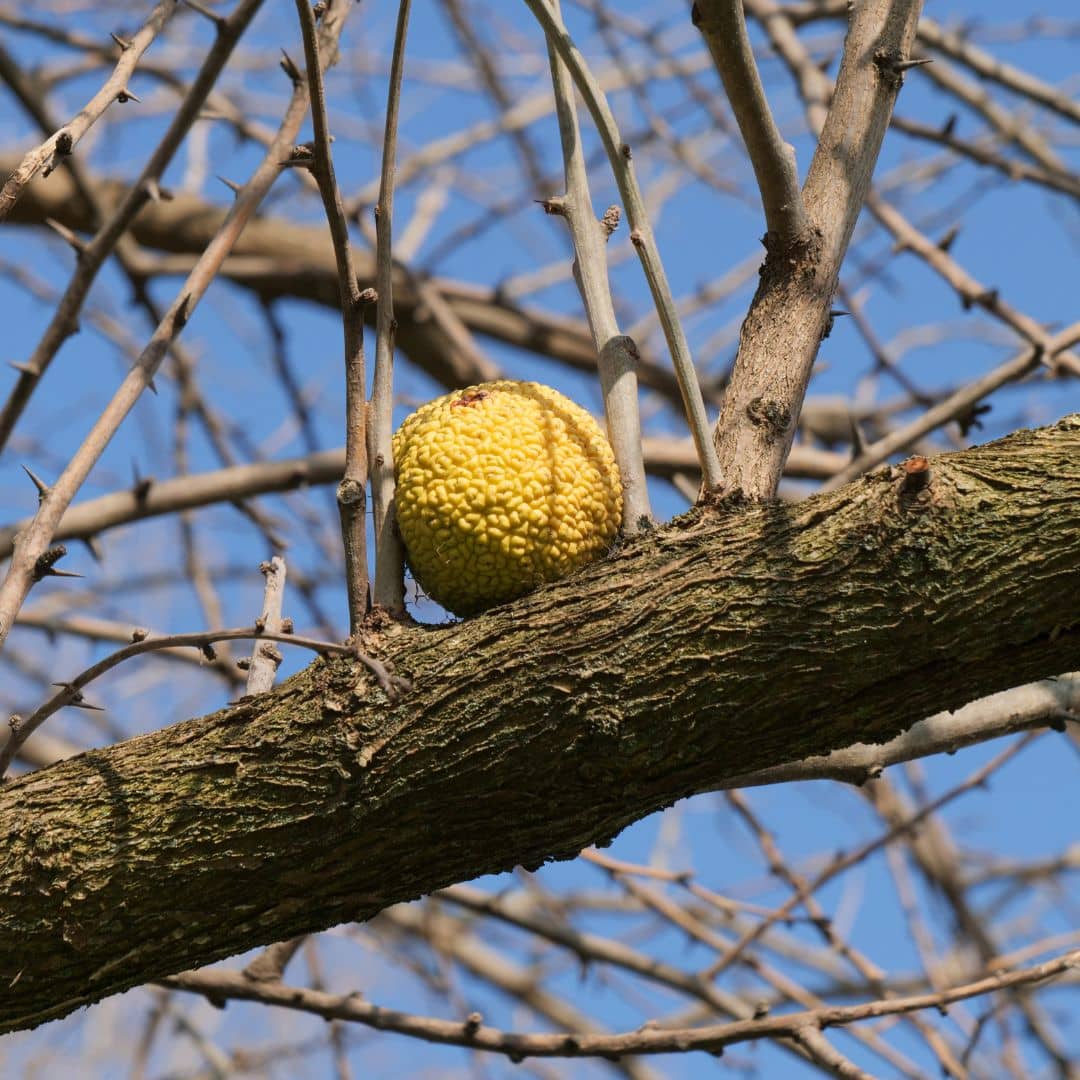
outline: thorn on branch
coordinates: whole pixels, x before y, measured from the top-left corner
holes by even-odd
[[[22,467],[38,491],[38,497],[39,505],[47,497],[51,489],[27,466],[23,465]]]
[[[299,86],[303,80],[301,73],[294,62],[286,51],[282,49],[282,58],[279,63],[282,69],[289,78],[294,87]]]
[[[127,88],[122,88],[117,94],[116,98],[117,102],[123,104],[129,101],[133,101],[137,103],[142,103],[141,99]]]
[[[956,128],[958,121],[958,115],[955,113],[951,113],[942,126],[940,133],[942,137],[947,139],[952,137]]]
[[[961,297],[962,306],[965,311],[969,310],[974,306],[980,306],[990,310],[996,308],[999,298],[999,290],[995,288],[989,288],[980,293],[973,295],[965,293]]]
[[[132,494],[137,506],[141,509],[145,506],[150,491],[155,481],[154,477],[142,477],[137,466],[134,462],[132,467],[134,478],[132,489]]]
[[[60,159],[71,155],[74,145],[73,136],[66,129],[60,131],[57,135],[54,144],[54,158],[42,171],[42,176],[47,177],[53,172]]]
[[[177,330],[182,329],[186,324],[190,316],[190,306],[192,297],[190,293],[186,293],[181,299],[176,309],[174,317],[174,325]]]
[[[39,581],[48,576],[63,577],[82,577],[83,575],[73,572],[55,569],[55,563],[67,555],[67,547],[61,544],[51,548],[38,557],[35,563],[32,576],[34,581]]]
[[[967,437],[971,430],[980,430],[984,427],[980,417],[992,411],[993,407],[990,403],[973,405],[968,409],[954,417],[963,437]]]
[[[54,682],[52,685],[68,691],[70,698],[68,702],[70,706],[84,709],[90,711],[106,711],[103,707],[90,703],[86,701],[82,692],[72,684],[67,682]]]
[[[924,65],[932,62],[929,58],[917,59],[904,58],[896,49],[882,49],[874,53],[874,62],[884,80],[897,90],[902,86],[904,73],[911,68]]]
[[[110,32],[110,36],[112,39],[122,51],[125,51],[131,47],[131,41],[123,38],[114,32]]]
[[[80,542],[84,545],[91,556],[96,563],[100,564],[103,560],[102,552],[94,536],[85,536],[79,538]]]
[[[857,418],[853,414],[849,413],[849,419],[852,453],[852,461],[858,459],[866,451],[868,444]]]
[[[833,329],[836,318],[851,315],[850,311],[843,309],[831,309],[828,314],[828,317],[821,340],[824,340],[829,337]]]
[[[235,195],[239,193],[241,189],[241,185],[219,174],[218,173],[217,179],[230,189],[233,193]]]
[[[84,255],[86,248],[86,244],[74,231],[56,220],[52,218],[45,218],[45,224],[64,240],[80,256]]]
[[[955,242],[960,232],[960,225],[956,224],[946,231],[936,245],[940,251],[947,253],[951,248]]]
[[[896,62],[893,66],[894,70],[901,72],[911,69],[915,67],[927,65],[933,62],[933,58],[920,58],[918,59],[910,59]]]

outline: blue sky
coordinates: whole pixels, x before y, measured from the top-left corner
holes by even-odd
[[[935,236],[960,223],[953,257],[1018,308],[1053,327],[1080,318],[1080,221],[1075,203],[1033,187],[1006,186],[990,171],[958,165],[933,182],[901,193],[899,206]],[[532,199],[558,192],[521,190],[513,151],[500,139],[477,147],[452,163],[455,190],[416,262],[433,273],[492,287],[568,256],[562,222],[543,215]],[[253,446],[270,459],[303,454],[306,448],[272,372],[271,345],[259,307],[243,292],[221,283],[212,290],[183,334],[208,397],[237,428],[236,447]],[[954,294],[912,255],[890,258],[886,273],[857,284],[867,313],[886,342],[927,330],[930,343],[904,353],[903,370],[928,392],[956,386],[1013,354],[1019,344],[1011,334],[963,312]],[[1023,858],[1055,854],[1075,840],[1080,811],[1075,755],[1057,735],[1044,736],[1003,769],[988,788],[963,795],[944,815],[959,839],[979,850]],[[35,494],[18,466],[25,461],[47,478],[58,473],[130,362],[86,322],[84,331],[64,347],[25,417],[24,432],[0,462],[0,487],[11,519],[33,512]],[[713,143],[709,162],[738,189],[722,195],[698,182],[683,182],[656,216],[658,240],[676,296],[685,296],[759,251],[762,224],[747,165],[736,147]],[[787,895],[767,874],[754,845],[717,796],[702,796],[626,830],[611,851],[621,859],[647,861],[660,850],[672,868],[694,870],[709,887],[768,905]],[[106,592],[94,613],[179,630],[203,624],[201,608],[184,582],[175,521],[159,520],[109,534],[101,566],[74,548],[68,562]],[[436,6],[416,4],[409,57],[432,78],[407,77],[402,117],[402,159],[435,139],[493,116],[483,96],[432,82],[460,54]],[[753,792],[750,798],[796,866],[865,840],[877,829],[857,793],[834,785],[802,784]],[[880,855],[824,891],[821,899],[856,945],[883,967],[915,970],[918,962],[901,920],[884,859]],[[323,448],[341,442],[340,325],[333,311],[288,301],[277,309]],[[165,378],[158,395],[141,402],[90,477],[84,498],[126,486],[133,475],[171,476],[175,385]],[[119,729],[130,734],[221,705],[220,686],[167,677],[160,663],[115,675],[100,691]],[[377,154],[358,137],[381,124],[382,86],[350,75],[345,64],[329,79],[337,174],[347,197],[377,176]],[[228,624],[247,623],[262,594],[257,562],[272,553],[235,509],[201,511],[195,522],[217,568],[249,564],[252,573],[222,586]],[[167,120],[163,91],[138,73],[131,87],[147,101],[148,120],[112,113],[82,154],[100,173],[131,176]],[[207,125],[173,165],[166,182],[181,188],[205,167],[204,197],[224,205],[230,196],[213,174],[244,180],[260,156],[220,125]],[[313,574],[330,566],[313,519],[333,543],[333,503],[325,491],[268,501],[290,542],[289,562]],[[810,395],[850,394],[858,386],[885,401],[897,392],[887,381],[868,389],[869,356],[850,320],[840,320],[823,347]],[[979,439],[1080,409],[1077,384],[1036,379],[1000,394]],[[1077,91],[1077,42],[1040,34],[1016,43],[985,35],[996,55]],[[702,365],[716,371],[729,362],[754,275],[727,302],[686,322]],[[54,288],[63,286],[74,259],[62,243],[17,229],[0,231],[0,265],[13,264]],[[2,360],[25,359],[47,323],[50,307],[0,273],[0,311],[6,315]],[[593,378],[495,343],[481,343],[510,376],[548,381],[595,411],[600,397]],[[374,954],[358,959],[344,950],[334,968],[386,1005],[418,1006],[414,985]],[[917,70],[908,76],[897,112],[936,125],[958,110],[960,135],[978,130],[975,118],[946,99]],[[344,44],[378,67],[388,57],[394,5],[366,3],[351,22]],[[91,308],[118,319],[136,348],[151,330],[142,313],[126,305],[127,286],[110,266],[92,293]],[[77,671],[98,654],[85,643],[24,632],[12,636],[16,647],[59,671]],[[285,80],[269,61],[265,70],[225,85],[268,126],[276,124]],[[812,153],[786,73],[770,59],[762,63],[774,109],[793,139],[804,176]],[[946,791],[999,751],[999,743],[922,763],[926,790]],[[624,323],[648,314],[648,295],[637,263],[621,256],[625,227],[611,241]],[[568,967],[566,993],[587,997],[612,1027],[641,1022],[633,1005]],[[624,4],[618,10],[650,24],[661,17],[666,39],[684,54],[698,49],[682,5]],[[985,27],[1017,25],[1014,5],[954,0],[927,6],[940,22],[976,20]],[[432,262],[440,242],[483,214],[483,201],[521,191],[506,219]],[[284,176],[266,212],[318,224],[322,207],[292,176]],[[270,4],[252,31],[267,56],[284,45],[297,58],[301,53],[293,22]],[[533,43],[539,38],[523,5],[490,5],[488,31]],[[539,881],[553,890],[600,887],[604,877],[593,867],[566,863],[542,870]],[[401,1050],[388,1035],[356,1053],[372,1076],[400,1075]],[[443,388],[402,362],[397,383],[400,416]],[[173,568],[179,580],[150,594],[133,595],[119,586],[132,566]],[[883,182],[926,149],[893,131],[886,142],[877,176]],[[568,279],[526,298],[529,305],[580,317],[576,292]],[[743,1048],[731,1057],[759,1062],[765,1076],[797,1077],[800,1068],[771,1048]],[[69,115],[99,84],[97,72],[65,83],[54,99],[57,116]],[[0,146],[26,145],[31,128],[8,97],[0,113]],[[639,173],[647,195],[674,181],[671,160],[643,153]],[[550,114],[528,130],[547,170],[557,169],[557,132]],[[714,1060],[694,1055],[654,1063],[664,1076],[693,1077],[717,1072]],[[0,38],[24,64],[54,59],[33,37],[0,28]],[[414,1045],[417,1073],[464,1066],[464,1054]],[[507,63],[508,83],[519,100],[543,90],[543,72]],[[431,178],[428,173],[398,191],[396,225],[400,235]],[[591,59],[602,56],[589,19],[567,2],[567,17]],[[102,743],[111,733],[90,731],[82,715],[57,717],[55,731]],[[680,963],[689,962],[686,941],[668,929],[649,947]],[[679,417],[645,396],[651,431],[680,431]],[[629,93],[612,100],[625,134],[641,127],[641,114]],[[262,1021],[253,1009],[233,1006],[224,1021],[226,1038]],[[327,612],[344,627],[344,597],[332,579],[318,593]],[[219,465],[205,437],[195,430],[190,444],[193,469]],[[1042,923],[1062,930],[1077,926],[1075,903],[1066,899]],[[686,505],[669,487],[653,489],[658,516],[670,517]],[[592,192],[598,209],[616,200],[614,185],[597,169]],[[836,30],[824,23],[810,38],[825,56],[837,48]],[[672,120],[684,134],[704,131],[701,113],[685,109]],[[184,15],[184,45],[204,46],[208,28]],[[1075,3],[1051,0],[1037,9],[1048,18],[1075,18]],[[656,108],[679,109],[679,87],[665,84],[654,91]],[[78,587],[44,583],[33,602],[79,595]],[[11,672],[7,706],[22,707],[31,689]],[[486,1015],[510,1025],[504,1004],[475,991]],[[179,280],[158,279],[152,291],[162,305],[173,299]],[[880,231],[859,252],[874,260],[890,255]],[[1010,103],[1033,127],[1064,124]],[[1079,155],[1074,135],[1059,152],[1075,168]],[[620,930],[617,916],[596,916],[599,930]],[[70,25],[100,28],[89,13],[75,13]],[[78,1021],[64,1024],[64,1040],[81,1038]],[[487,1075],[509,1075],[512,1067],[493,1061]],[[431,606],[420,605],[418,617],[438,618]],[[288,671],[307,662],[290,654]],[[837,1044],[859,1058],[845,1036]]]

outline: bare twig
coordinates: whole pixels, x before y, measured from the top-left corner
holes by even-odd
[[[1046,363],[1051,364],[1072,346],[1080,342],[1080,321],[1050,338],[1045,348],[1039,345],[1024,349],[980,378],[974,380],[925,411],[908,424],[904,425],[867,447],[844,469],[831,478],[824,486],[826,490],[832,490],[854,479],[937,428],[972,410],[981,400],[1000,387],[1024,377]]]
[[[283,633],[282,609],[287,569],[284,559],[278,555],[259,566],[265,577],[263,610],[256,624],[257,629],[270,633]],[[272,687],[283,656],[274,644],[259,642],[254,649],[247,677],[246,692],[252,695],[269,691]]]
[[[72,153],[75,147],[90,128],[114,102],[122,102],[134,97],[128,90],[128,83],[142,55],[161,31],[176,10],[176,0],[159,0],[146,22],[131,38],[123,43],[116,66],[101,88],[75,117],[36,148],[28,152],[0,190],[0,222],[6,217],[26,186],[38,172],[44,170],[46,176]],[[15,69],[6,51],[0,45],[0,76],[8,82]]]
[[[550,44],[566,65],[592,116],[605,148],[627,214],[632,240],[641,261],[664,331],[678,380],[688,423],[697,448],[706,490],[715,492],[722,485],[719,460],[710,440],[702,395],[693,361],[655,240],[632,162],[632,148],[623,142],[602,88],[592,74],[561,20],[543,0],[525,0],[531,11],[543,28]]]
[[[214,642],[250,639],[288,644],[323,654],[354,657],[367,664],[372,658],[358,656],[354,646],[319,640],[282,632],[274,632],[254,626],[153,637],[138,633],[133,643],[113,652],[69,681],[60,684],[60,691],[14,728],[7,742],[0,751],[0,778],[4,774],[22,744],[48,718],[65,706],[78,705],[85,707],[82,691],[89,683],[130,658],[154,651],[192,646],[200,650],[211,660]]]
[[[682,1052],[693,1049],[716,1052],[749,1040],[787,1036],[796,1040],[829,1028],[926,1009],[942,1009],[950,1004],[1009,988],[1033,986],[1061,976],[1080,966],[1080,951],[1072,951],[1037,966],[989,975],[976,981],[937,992],[843,1007],[827,1007],[771,1017],[686,1029],[647,1029],[611,1035],[558,1033],[532,1034],[506,1032],[483,1025],[481,1016],[461,1023],[385,1009],[363,1000],[360,995],[334,995],[295,986],[253,983],[238,972],[215,970],[186,972],[162,981],[164,986],[220,998],[256,1001],[407,1034],[432,1042],[502,1053],[515,1061],[530,1057],[614,1056]]]
[[[794,149],[781,135],[768,103],[748,36],[741,0],[697,0],[692,9],[692,19],[704,38],[718,70],[749,155],[761,196],[769,235],[765,246],[784,248],[793,243],[805,243],[810,224],[803,204]]]
[[[185,136],[197,118],[224,66],[263,0],[242,0],[230,16],[222,22],[215,40],[167,130],[135,182],[125,190],[115,209],[100,226],[92,240],[82,248],[75,271],[44,333],[29,360],[19,368],[19,377],[0,414],[0,450],[5,446],[30,397],[61,346],[76,330],[79,312],[100,268],[138,214],[151,200],[151,196]],[[92,207],[84,209],[92,216]]]
[[[369,416],[369,463],[376,549],[374,603],[399,618],[404,614],[404,548],[396,525],[394,467],[392,445],[393,411],[393,370],[396,327],[393,296],[394,265],[392,235],[398,123],[410,0],[400,0],[388,84],[378,203],[376,209],[376,289],[377,293],[375,366]]]
[[[563,198],[544,201],[545,210],[565,218],[575,252],[574,273],[596,347],[608,432],[620,474],[623,491],[623,531],[631,535],[649,526],[651,517],[642,452],[636,374],[637,348],[633,339],[620,333],[608,278],[606,250],[608,237],[617,225],[617,207],[608,211],[612,220],[599,221],[595,216],[580,137],[573,80],[551,42],[548,49],[562,147],[566,192]],[[556,17],[562,19],[557,0],[549,0]]]
[[[38,558],[44,553],[63,514],[117,430],[153,378],[174,338],[180,333],[242,231],[286,163],[308,105],[307,86],[296,85],[281,126],[265,157],[242,190],[138,359],[47,496],[42,501],[31,525],[19,536],[6,577],[0,587],[0,646],[5,642],[19,610],[34,581],[34,571]],[[339,11],[336,5],[324,18],[324,31],[330,43],[340,33],[347,7]]]
[[[322,58],[314,14],[308,0],[295,0],[302,32],[314,131],[312,168],[317,180],[333,242],[343,323],[345,359],[346,467],[337,492],[345,558],[346,582],[351,634],[356,634],[370,606],[366,541],[366,447],[365,362],[363,344],[363,302],[355,271],[343,203],[334,172],[322,71],[337,49],[333,42]]]
[[[907,761],[955,751],[963,747],[1038,727],[1058,727],[1071,717],[1080,720],[1080,674],[1072,673],[1056,678],[1022,686],[980,699],[953,712],[943,712],[919,722],[899,736],[881,745],[857,743],[825,755],[730,778],[729,785],[732,789],[810,779],[828,779],[860,785],[879,776],[886,767]]]
[[[78,539],[89,540],[103,532],[131,522],[226,502],[237,502],[253,496],[285,492],[339,481],[344,467],[346,452],[342,447],[296,458],[252,463],[162,480],[136,490],[130,487],[75,504],[66,510],[53,535],[56,540]],[[646,466],[650,473],[666,479],[678,472],[695,472],[698,463],[692,441],[646,438],[643,443]],[[848,461],[844,455],[807,446],[795,446],[788,462],[790,476],[823,479],[833,476]],[[16,536],[31,525],[32,519],[24,519],[0,530],[0,560],[11,556]]]

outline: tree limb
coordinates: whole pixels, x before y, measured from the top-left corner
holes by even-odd
[[[803,200],[812,230],[804,232],[804,241],[770,246],[758,289],[741,331],[739,351],[715,431],[725,492],[738,492],[750,499],[768,499],[774,495],[793,436],[813,364],[827,329],[838,276],[856,221],[863,207],[918,23],[922,0],[867,0],[853,8],[836,87],[803,190]],[[772,8],[772,4],[747,5],[750,11]]]
[[[272,693],[31,774],[0,789],[0,830],[7,855],[0,868],[0,1031],[28,1027],[118,991],[272,941],[374,914],[383,907],[476,875],[572,856],[590,843],[603,843],[642,815],[745,774],[861,742],[885,742],[929,714],[1005,687],[1078,667],[1080,638],[1074,599],[1080,590],[1080,415],[1048,428],[933,460],[927,468],[887,469],[797,505],[690,514],[579,573],[471,620],[439,627],[393,628],[383,641],[363,643],[414,688],[391,703],[367,671],[346,660],[320,660]]]

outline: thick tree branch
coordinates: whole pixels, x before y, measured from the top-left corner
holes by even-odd
[[[737,492],[753,500],[773,497],[792,439],[815,358],[827,328],[839,271],[864,202],[910,51],[922,0],[867,0],[853,9],[835,90],[802,193],[812,232],[804,243],[770,246],[758,290],[741,331],[739,351],[714,435],[726,492]],[[767,16],[773,5],[755,2],[746,9]]]
[[[603,843],[632,821],[687,795],[724,786],[735,777],[847,746],[889,740],[927,715],[1017,683],[1080,667],[1080,636],[1074,600],[1080,589],[1080,417],[932,461],[929,468],[887,469],[796,506],[690,514],[570,578],[471,620],[442,627],[399,628],[377,645],[388,668],[412,681],[413,689],[391,702],[368,673],[346,660],[321,660],[272,693],[12,781],[0,791],[0,829],[7,851],[0,873],[0,1030],[30,1026],[111,993],[274,940],[374,914],[385,906],[479,874],[571,856],[590,843]]]

